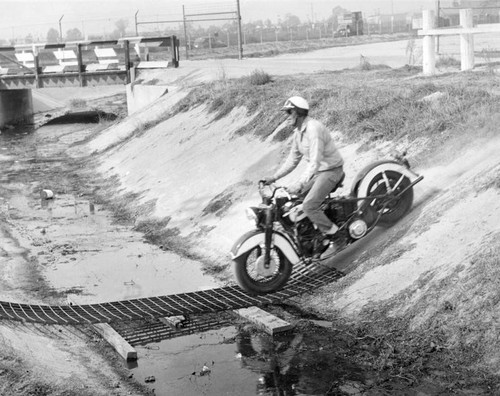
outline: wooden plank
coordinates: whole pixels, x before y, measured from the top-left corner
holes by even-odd
[[[137,360],[137,352],[127,341],[122,338],[120,334],[115,331],[111,326],[105,323],[100,324],[94,324],[93,327],[123,358],[127,361]]]
[[[272,335],[282,332],[290,330],[294,327],[291,324],[261,309],[257,307],[249,307],[240,309],[233,311],[245,319],[256,325],[261,329]]]
[[[91,325],[93,329],[101,335],[116,351],[119,355],[123,357],[126,361],[130,361],[137,360],[137,351],[117,332],[107,323],[100,323]],[[67,301],[69,305],[77,305],[70,296],[67,296]]]

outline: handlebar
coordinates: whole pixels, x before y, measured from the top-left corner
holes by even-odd
[[[274,199],[275,196],[278,191],[284,191],[289,199],[291,199],[291,195],[288,192],[284,186],[280,186],[273,182],[268,184],[265,180],[259,180],[258,185],[259,183],[259,191],[261,191],[261,195],[262,195],[262,191],[264,187],[268,186],[272,192],[271,197],[270,195],[269,199]]]

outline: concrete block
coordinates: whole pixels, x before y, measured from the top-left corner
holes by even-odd
[[[290,330],[294,327],[291,324],[261,309],[257,307],[249,307],[240,309],[233,311],[245,319],[256,325],[261,329],[272,335],[282,332]]]

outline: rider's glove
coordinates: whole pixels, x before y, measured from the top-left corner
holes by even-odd
[[[271,176],[268,176],[261,178],[259,181],[264,183],[265,185],[269,185],[275,182],[277,180],[273,177]]]

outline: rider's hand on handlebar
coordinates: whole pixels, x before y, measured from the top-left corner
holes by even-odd
[[[259,183],[263,183],[265,185],[269,185],[275,182],[276,180],[275,178],[271,176],[266,176],[268,177],[264,177],[259,180]]]

